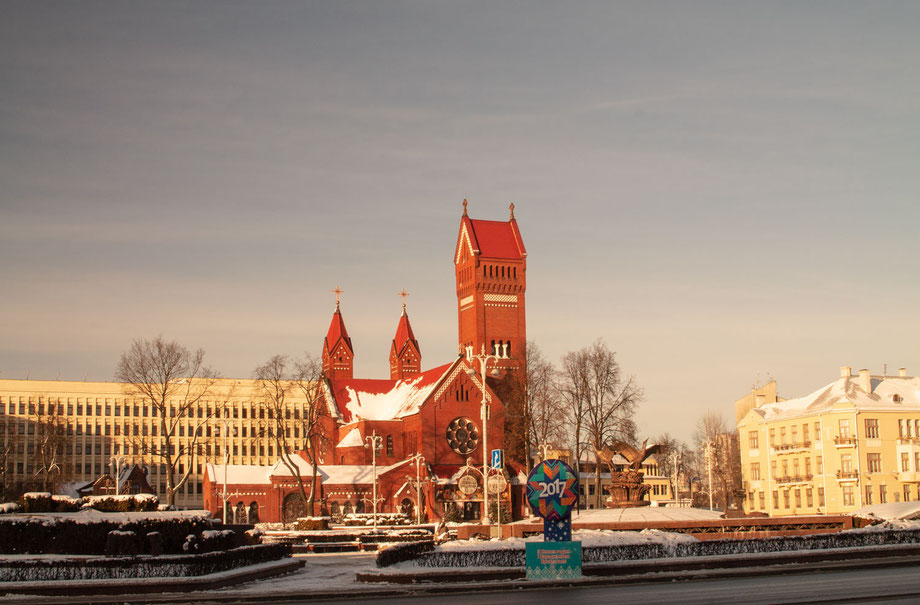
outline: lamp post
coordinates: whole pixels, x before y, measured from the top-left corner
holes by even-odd
[[[127,458],[124,456],[112,456],[110,459],[110,466],[112,469],[112,474],[115,484],[115,495],[120,495],[119,482],[119,475],[121,467],[121,461],[125,461],[126,464]]]
[[[224,455],[222,507],[223,511],[222,516],[222,521],[225,526],[227,522],[228,479],[229,452],[228,443],[228,438],[230,430],[230,418],[218,419],[218,423],[223,427],[223,443]]]
[[[416,490],[416,524],[421,525],[421,489],[422,481],[420,475],[421,464],[424,463],[425,459],[422,455],[418,453],[410,457],[410,461],[414,459],[416,468],[416,477],[414,482],[414,486]],[[411,483],[412,481],[411,476],[406,476],[407,480]]]
[[[486,525],[491,525],[488,504],[488,491],[487,480],[489,472],[489,461],[487,441],[487,427],[489,414],[487,389],[486,384],[486,375],[489,362],[501,359],[508,359],[507,352],[507,344],[503,344],[500,351],[496,350],[493,354],[485,354],[485,346],[483,342],[480,354],[474,356],[471,345],[466,348],[466,356],[471,365],[467,375],[474,377],[478,375],[472,367],[472,361],[478,360],[480,364],[482,401],[481,408],[483,456],[483,508],[482,522]],[[502,373],[494,367],[490,375],[497,378]]]
[[[378,436],[375,429],[371,436],[364,437],[367,442],[365,448],[371,449],[372,453],[373,481],[373,525],[376,530],[377,524],[377,506],[378,502],[377,497],[377,484],[376,461],[376,453],[382,446],[383,440],[382,436]]]
[[[713,509],[712,476],[712,441],[710,440],[706,442],[706,453],[708,473],[709,508],[711,512]]]

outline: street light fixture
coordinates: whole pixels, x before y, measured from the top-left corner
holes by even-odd
[[[110,459],[110,466],[112,469],[112,476],[114,480],[115,484],[115,495],[120,495],[119,484],[119,477],[121,466],[122,461],[127,462],[127,458],[124,456],[112,456]]]
[[[471,366],[467,371],[468,376],[474,378],[478,375],[472,367],[472,362],[477,359],[480,365],[482,402],[481,407],[483,458],[483,504],[484,508],[482,518],[483,525],[491,525],[488,504],[488,489],[487,480],[489,472],[489,461],[487,441],[487,425],[489,416],[488,397],[486,382],[487,367],[490,361],[494,362],[500,359],[508,359],[507,350],[508,344],[503,344],[500,350],[496,349],[493,354],[486,354],[485,345],[483,342],[480,354],[474,356],[472,346],[466,346],[466,356]],[[502,374],[498,368],[492,368],[491,376],[497,378]]]
[[[414,481],[414,485],[416,492],[416,524],[421,525],[421,489],[422,481],[420,474],[421,465],[425,462],[425,458],[420,454],[417,453],[408,459],[410,460],[414,460],[416,468],[416,477]],[[412,477],[407,475],[406,478],[408,482],[412,483]]]
[[[371,436],[365,437],[366,442],[365,449],[371,449],[372,453],[373,481],[373,525],[376,530],[377,524],[377,507],[378,503],[377,496],[377,483],[376,460],[376,454],[378,450],[382,449],[383,440],[382,436],[378,436],[375,429]]]
[[[227,502],[229,497],[228,492],[228,476],[229,454],[228,439],[231,422],[229,418],[218,418],[217,423],[223,427],[224,471],[223,481],[222,508],[223,510],[222,521],[225,526],[227,522]]]

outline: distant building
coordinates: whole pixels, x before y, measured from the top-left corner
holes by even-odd
[[[878,503],[920,500],[920,377],[908,376],[905,369],[900,369],[897,376],[870,374],[869,370],[861,370],[855,376],[849,367],[842,367],[839,379],[806,396],[790,400],[757,401],[737,424],[740,448],[746,512],[762,512],[771,516],[849,513],[866,506]]]

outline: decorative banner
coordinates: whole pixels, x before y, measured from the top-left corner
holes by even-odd
[[[500,494],[504,492],[507,486],[507,481],[503,475],[499,474],[495,474],[490,476],[487,483],[488,489],[490,494]]]
[[[564,518],[554,521],[550,521],[544,518],[544,531],[543,533],[545,542],[567,542],[571,541],[571,534],[572,530],[571,521],[571,514]]]
[[[578,479],[576,473],[566,464],[560,460],[554,459],[541,461],[530,473],[527,482],[527,501],[534,513],[545,520],[545,524],[569,518],[572,509],[576,504],[578,496]]]
[[[459,490],[465,495],[471,495],[476,492],[479,487],[478,483],[474,477],[470,475],[465,475],[459,480],[458,485]]]
[[[526,579],[531,580],[549,580],[579,578],[582,574],[582,553],[581,542],[527,542],[525,546],[526,550]]]

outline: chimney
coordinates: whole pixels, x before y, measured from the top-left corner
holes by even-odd
[[[755,408],[762,408],[765,402],[765,395],[763,394],[758,394],[757,393],[756,398]]]
[[[867,393],[871,394],[872,390],[871,385],[871,380],[870,371],[867,369],[860,369],[859,372],[860,383],[860,387]]]
[[[846,378],[851,377],[852,375],[851,367],[849,366],[842,366],[840,369],[840,376]]]
[[[907,372],[906,368],[902,368],[904,367],[900,368],[899,367],[898,372],[900,377],[905,377],[907,376]]]

